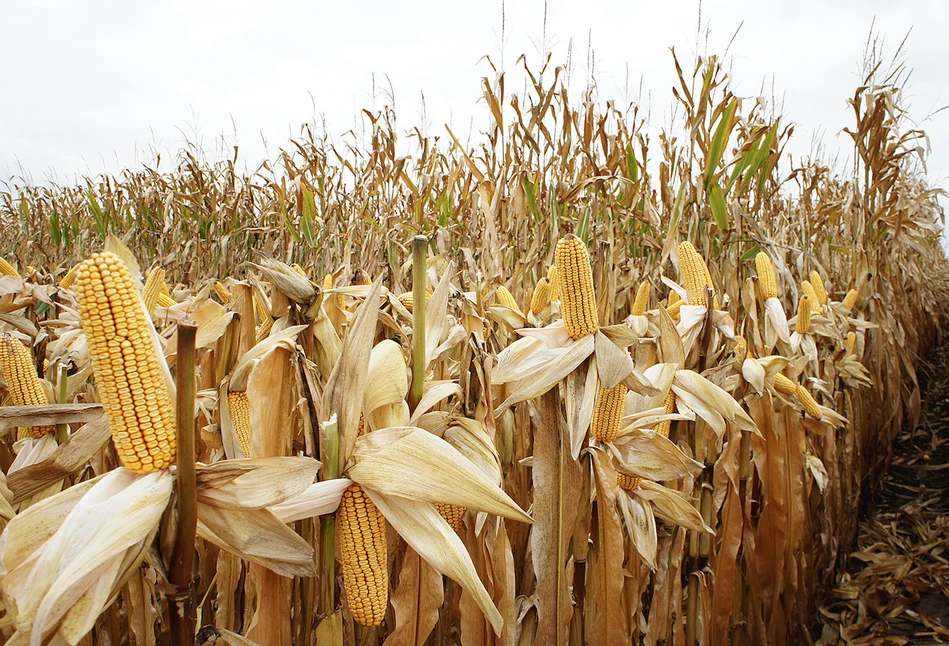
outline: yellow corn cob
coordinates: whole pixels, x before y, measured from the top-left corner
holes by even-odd
[[[671,318],[676,319],[679,317],[681,306],[686,303],[682,299],[678,298],[678,294],[674,291],[671,293],[676,295],[676,300],[669,305],[666,309]],[[672,298],[670,295],[670,299]]]
[[[535,315],[540,314],[550,302],[550,282],[549,278],[545,277],[538,282],[531,299],[530,310]]]
[[[466,508],[445,503],[436,503],[436,508],[439,513],[448,523],[456,533],[460,533],[464,529],[463,520]]]
[[[270,310],[266,302],[260,294],[257,289],[253,289],[253,297],[256,313],[262,322],[270,321],[272,325],[273,319]]]
[[[664,401],[664,413],[667,415],[674,413],[676,409],[676,397],[671,387]],[[668,438],[671,426],[671,420],[662,420],[654,429],[656,433],[664,437]]]
[[[178,303],[169,295],[163,294],[159,294],[156,300],[156,305],[167,308],[175,305]]]
[[[156,267],[147,275],[143,290],[143,299],[149,315],[153,315],[161,292],[161,287],[164,283],[164,269],[160,267]]]
[[[777,283],[774,268],[770,257],[764,252],[759,252],[755,257],[757,275],[763,301],[764,300],[777,297]]]
[[[798,385],[782,374],[779,373],[774,376],[774,388],[780,393],[787,395],[792,395],[796,393]]]
[[[231,417],[232,422],[245,457],[251,457],[250,450],[251,424],[250,426],[250,408],[249,399],[246,392],[236,391],[229,391],[227,394]]]
[[[224,284],[219,281],[215,281],[213,288],[217,296],[222,303],[226,303],[231,297],[231,293]]]
[[[819,313],[820,307],[817,295],[810,281],[804,280],[801,285],[803,293],[810,299],[812,311],[818,311]]]
[[[856,304],[859,293],[856,289],[850,289],[846,295],[843,301],[843,307],[851,312]]]
[[[809,275],[810,281],[817,297],[818,305],[822,306],[827,304],[828,300],[827,295],[823,281],[820,275],[816,270],[812,270]]]
[[[265,320],[257,327],[255,335],[255,344],[260,342],[268,337],[271,331],[274,322],[272,318],[270,318]]]
[[[497,289],[495,293],[495,299],[497,303],[522,315],[522,313],[516,301],[510,291],[505,286],[501,285]]]
[[[299,275],[304,278],[308,278],[305,271],[298,263],[292,263],[291,268]]]
[[[854,331],[850,331],[847,336],[845,342],[845,346],[848,354],[853,354],[856,342],[856,334]]]
[[[795,395],[807,414],[811,417],[818,420],[822,419],[822,412],[818,404],[807,389],[802,385],[798,385],[795,391]]]
[[[736,361],[741,365],[747,357],[747,349],[748,351],[747,343],[744,337],[739,335],[735,337],[735,345],[733,349]]]
[[[560,295],[562,315],[566,331],[574,339],[578,339],[598,331],[598,314],[591,267],[588,252],[582,241],[571,233],[558,242],[555,252],[558,278],[560,282]]]
[[[62,289],[69,289],[73,285],[78,267],[78,264],[72,266],[60,281],[59,286]]]
[[[678,250],[680,280],[687,293],[688,304],[698,306],[707,305],[706,289],[713,287],[707,265],[702,257],[690,242],[684,242],[679,245]]]
[[[333,289],[334,284],[334,280],[332,274],[327,274],[324,278],[323,284],[323,288],[324,292]],[[335,303],[339,309],[344,309],[344,296],[341,294],[335,294]]]
[[[611,441],[615,439],[620,429],[625,408],[625,399],[628,389],[624,384],[620,383],[613,388],[608,390],[601,385],[595,400],[591,423],[591,432],[594,438],[601,441]]]
[[[812,311],[811,302],[810,298],[806,294],[800,297],[796,327],[796,331],[800,334],[806,334],[810,328],[810,319]]]
[[[15,268],[2,258],[0,258],[0,277],[6,276],[10,276],[20,278],[20,274],[17,272]]]
[[[26,347],[10,334],[4,334],[0,339],[0,371],[4,375],[12,404],[16,406],[42,405],[49,404],[49,399],[39,379],[30,352]],[[34,427],[19,427],[17,437],[18,441],[29,437],[39,438],[55,430],[55,426],[38,426]]]
[[[621,473],[617,473],[617,483],[624,491],[632,491],[638,489],[642,478],[627,475]]]
[[[550,301],[560,301],[560,281],[559,279],[557,265],[553,263],[548,271],[547,277],[550,281]]]
[[[345,490],[336,513],[336,521],[341,558],[344,586],[350,611],[355,621],[364,626],[377,626],[383,621],[388,601],[388,586],[386,524],[385,518],[359,485],[354,483]]]
[[[148,473],[167,468],[174,461],[176,452],[176,430],[174,412],[153,339],[153,329],[141,304],[129,271],[119,257],[109,252],[94,255],[82,263],[76,279],[77,298],[81,322],[86,334],[99,394],[110,425],[117,454],[124,467],[139,473]]]
[[[409,312],[413,312],[414,295],[412,291],[402,293],[398,298],[402,304]],[[426,288],[426,303],[433,294],[433,290]]]
[[[651,287],[649,283],[643,280],[638,287],[634,302],[631,309],[631,314],[634,316],[643,316],[647,311],[649,304],[651,292]]]

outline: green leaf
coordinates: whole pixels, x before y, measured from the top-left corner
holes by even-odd
[[[534,217],[535,221],[539,223],[541,220],[541,216],[536,201],[535,191],[533,186],[526,176],[522,179],[522,184],[529,207]]]
[[[635,158],[631,144],[627,144],[626,149],[626,156],[627,176],[630,181],[634,183],[639,182],[639,168]]]
[[[705,186],[708,190],[722,157],[734,123],[734,115],[738,106],[738,99],[736,98],[731,101],[721,118],[713,136],[707,160],[707,164],[705,176]]]
[[[743,254],[740,258],[740,263],[744,263],[749,262],[754,259],[761,250],[760,246],[756,244],[750,249]]]
[[[727,207],[725,201],[723,192],[718,182],[713,180],[709,193],[709,201],[712,213],[718,228],[722,231],[728,230],[728,224]]]
[[[306,186],[301,184],[302,200],[303,200],[300,226],[303,237],[311,248],[315,248],[317,243],[314,226],[314,222],[316,215],[316,208],[314,195]]]

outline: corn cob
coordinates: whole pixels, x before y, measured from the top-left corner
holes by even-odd
[[[351,280],[351,284],[357,286],[364,286],[371,285],[372,282],[367,273],[361,269],[356,269],[353,274]]]
[[[592,270],[587,250],[582,241],[571,233],[558,242],[555,253],[558,277],[560,281],[560,297],[564,326],[571,338],[578,339],[596,332],[599,326],[596,300],[593,283]]]
[[[678,248],[680,280],[687,293],[688,305],[702,306],[707,304],[706,290],[713,287],[709,270],[703,258],[690,242],[682,242]]]
[[[639,477],[630,476],[622,473],[617,473],[617,483],[624,491],[632,491],[638,489],[642,479]]]
[[[128,270],[119,257],[109,252],[94,255],[82,263],[76,281],[78,306],[94,367],[98,391],[111,428],[113,439],[119,459],[126,468],[139,473],[148,473],[167,468],[174,461],[176,452],[176,431],[174,411],[164,380],[153,339],[153,329],[143,308]]]
[[[801,283],[802,291],[810,300],[812,308],[812,311],[819,311],[820,307],[817,295],[812,284],[809,281],[805,280]]]
[[[19,278],[21,277],[17,270],[4,259],[0,257],[0,277],[9,276]]]
[[[827,295],[823,281],[820,275],[816,270],[812,270],[809,276],[811,284],[817,297],[817,302],[819,306],[827,305],[828,300]]]
[[[777,297],[777,283],[774,268],[770,257],[764,252],[759,252],[755,257],[757,275],[762,298],[764,300]]]
[[[227,396],[232,422],[245,457],[251,457],[250,450],[250,439],[251,435],[249,398],[246,392],[236,391],[228,391]]]
[[[409,312],[413,312],[414,295],[411,290],[400,295],[398,299]],[[434,291],[426,287],[426,303],[430,298]]]
[[[779,393],[787,395],[792,395],[796,393],[798,385],[782,374],[779,373],[774,376],[774,387]]]
[[[595,401],[591,423],[591,432],[594,438],[601,441],[611,441],[615,439],[619,432],[625,410],[625,400],[628,389],[624,384],[620,383],[613,388],[608,390],[600,385]]]
[[[4,334],[0,339],[0,371],[4,375],[12,404],[16,406],[39,405],[49,404],[49,399],[39,379],[29,350],[10,334]],[[37,426],[33,427],[18,427],[17,440],[28,438],[39,438],[55,430],[55,426]]]
[[[231,297],[231,293],[224,284],[219,281],[215,281],[213,285],[213,289],[218,298],[222,303],[226,303]]]
[[[355,621],[364,626],[375,626],[380,624],[384,617],[388,601],[388,587],[386,521],[384,517],[359,484],[354,483],[344,491],[336,515],[344,585],[350,611]]]
[[[681,299],[677,298],[674,302],[666,308],[668,313],[672,319],[677,319],[679,316],[682,305],[686,303]]]
[[[664,414],[668,415],[674,413],[676,406],[676,397],[671,387],[664,401]],[[671,427],[671,420],[662,420],[654,429],[656,433],[668,439]]]
[[[810,319],[812,311],[810,298],[806,295],[800,297],[796,327],[796,331],[800,334],[806,334],[810,329]]]
[[[272,318],[269,318],[264,320],[261,324],[257,326],[255,336],[255,344],[259,343],[268,337],[272,329],[274,322]]]
[[[308,278],[305,271],[298,263],[292,263],[291,268],[300,276],[304,278]]]
[[[153,315],[161,292],[161,287],[164,283],[165,270],[161,267],[157,267],[148,273],[143,290],[143,299],[149,315]]]
[[[448,523],[456,533],[460,533],[464,529],[463,518],[467,508],[445,503],[436,503],[436,508],[438,512]]]
[[[273,319],[269,307],[257,289],[253,289],[253,299],[256,313],[262,322],[270,321],[272,323]]]
[[[850,331],[847,336],[845,342],[845,346],[848,354],[853,354],[856,342],[856,334],[854,331]]]
[[[733,350],[736,361],[741,365],[747,357],[747,352],[748,350],[747,343],[744,337],[739,335],[740,336],[736,336],[736,342]]]
[[[324,292],[333,289],[334,283],[334,279],[331,274],[327,274],[324,278],[323,284],[323,288]],[[335,302],[338,308],[342,310],[344,307],[344,296],[341,294],[335,294]]]
[[[497,289],[495,293],[495,299],[498,304],[508,308],[509,309],[523,315],[515,299],[509,290],[505,286],[501,285]]]
[[[846,295],[843,301],[843,307],[851,312],[856,304],[859,293],[856,289],[850,289]]]
[[[557,265],[553,263],[548,271],[547,277],[550,281],[550,301],[560,301],[560,282]]]
[[[818,404],[807,389],[802,385],[798,385],[795,391],[795,395],[807,414],[811,417],[818,420],[822,419],[822,412]]]
[[[649,283],[643,280],[638,287],[634,302],[631,309],[631,314],[634,316],[643,316],[647,311],[650,299],[651,287]]]
[[[156,301],[156,305],[167,308],[175,305],[178,303],[169,295],[163,294],[159,294]]]
[[[78,264],[71,267],[63,277],[58,285],[62,289],[69,289],[73,285],[78,267]]]
[[[535,288],[531,301],[530,308],[530,312],[538,316],[550,302],[550,282],[549,278],[545,277],[540,280]]]

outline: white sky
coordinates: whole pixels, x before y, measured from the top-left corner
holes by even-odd
[[[373,106],[373,76],[379,99],[392,82],[401,131],[422,123],[421,92],[425,95],[428,132],[442,135],[448,122],[459,135],[482,126],[488,113],[480,98],[480,77],[492,75],[483,55],[512,70],[520,53],[537,62],[544,34],[544,0],[507,0],[503,51],[501,42],[502,0],[460,4],[417,0],[340,3],[228,0],[155,0],[150,3],[60,0],[0,3],[0,54],[5,92],[0,104],[0,181],[29,174],[34,182],[74,180],[78,175],[111,172],[154,158],[150,150],[162,151],[168,169],[174,152],[188,140],[198,142],[213,158],[225,143],[239,143],[242,161],[253,169],[268,151],[273,155],[306,122],[326,120],[328,133],[335,139],[354,127],[359,109]],[[933,151],[929,166],[931,182],[949,188],[949,110],[927,117],[949,103],[946,71],[949,60],[949,0],[783,0],[706,0],[702,6],[703,33],[698,51],[722,54],[741,25],[728,53],[734,89],[740,96],[775,95],[783,104],[783,114],[797,124],[792,153],[808,154],[819,139],[830,156],[840,149],[842,161],[850,156],[846,135],[839,131],[853,122],[846,101],[860,81],[861,62],[872,20],[889,56],[912,28],[902,60],[914,70],[907,91],[912,116],[929,133]],[[642,79],[642,103],[657,128],[668,124],[675,76],[668,47],[674,46],[685,64],[696,50],[698,0],[547,2],[546,45],[561,64],[572,39],[575,80],[588,77],[588,43],[595,55],[594,74],[601,98],[625,99],[628,78],[635,99]]]

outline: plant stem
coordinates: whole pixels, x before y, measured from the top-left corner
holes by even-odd
[[[336,604],[335,593],[336,578],[335,571],[335,515],[328,514],[321,517],[321,542],[323,566],[323,575],[321,579],[321,611],[325,617],[334,612]],[[331,418],[322,425],[324,455],[322,481],[338,478],[338,456],[339,446],[338,423],[335,413]]]
[[[197,326],[182,321],[178,326],[177,367],[177,475],[176,479],[177,523],[175,542],[169,576],[175,592],[169,613],[173,643],[183,646],[192,646],[194,642],[193,605],[191,594],[197,523],[196,478],[195,465],[196,455],[194,425],[195,386],[195,341]]]
[[[409,404],[413,411],[421,399],[424,391],[424,379],[426,367],[426,341],[425,337],[426,315],[426,278],[428,243],[428,238],[420,235],[413,238],[413,350],[412,381]]]

